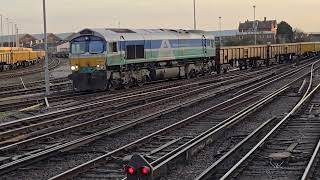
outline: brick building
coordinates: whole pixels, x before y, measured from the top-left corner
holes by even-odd
[[[309,33],[308,36],[309,40],[310,38],[310,41],[315,42],[320,42],[320,32],[318,33]]]
[[[19,41],[19,46],[22,47],[26,47],[36,49],[44,49],[44,35],[42,34],[20,34],[18,35]],[[48,33],[47,35],[48,45],[48,50],[51,52],[56,52],[56,49],[58,45],[63,44],[69,41],[70,39],[75,33],[62,33],[56,34],[52,33]],[[16,46],[16,40],[15,42],[16,36],[4,36],[0,37],[0,45],[7,46]]]
[[[255,20],[257,21],[250,21],[248,20],[243,23],[239,23],[239,32],[252,32],[256,31],[254,29],[255,23],[257,27],[257,32],[272,32],[276,34],[277,32],[277,21],[275,20],[267,20],[266,16],[263,21]]]
[[[219,31],[211,31],[211,32],[215,37],[216,42],[218,43],[219,41],[220,36],[222,36],[222,41],[224,45],[244,45],[253,44],[253,41],[255,36],[253,32],[240,32],[237,30],[225,30],[221,32]],[[276,43],[276,34],[272,33],[274,32],[266,31],[261,31],[256,33],[258,43],[266,44],[270,42],[271,43]]]

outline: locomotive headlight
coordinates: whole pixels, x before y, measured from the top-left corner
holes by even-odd
[[[97,70],[105,70],[106,68],[106,66],[104,65],[99,65],[99,64],[96,66]]]
[[[78,71],[79,70],[79,66],[77,65],[73,66],[71,66],[71,70],[74,71]]]

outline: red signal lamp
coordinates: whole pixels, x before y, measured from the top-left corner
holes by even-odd
[[[126,169],[126,173],[130,175],[134,175],[135,173],[135,169],[131,166],[126,166],[125,171]]]
[[[141,168],[141,172],[142,174],[147,176],[148,175],[150,174],[150,168],[146,166],[145,166]]]

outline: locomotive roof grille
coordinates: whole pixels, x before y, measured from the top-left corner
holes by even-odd
[[[119,33],[137,33],[133,31],[128,29],[115,29],[109,28],[111,29],[105,29],[107,30],[114,31],[112,32]]]
[[[81,30],[80,34],[85,35],[93,35],[94,33],[94,32],[88,29],[86,29],[82,31]]]

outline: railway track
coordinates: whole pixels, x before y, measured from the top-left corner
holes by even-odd
[[[99,144],[98,140],[103,136],[110,135],[108,143],[116,140],[112,138],[112,135],[117,133],[126,129],[130,129],[130,127],[137,126],[137,121],[145,123],[149,119],[153,119],[162,115],[165,113],[171,112],[177,109],[177,107],[172,107],[168,109],[168,104],[160,111],[152,111],[156,112],[145,116],[137,120],[117,126],[113,128],[106,129],[97,133],[89,135],[85,138],[81,138],[64,144],[60,146],[55,146],[50,149],[45,150],[46,152],[42,151],[38,152],[36,157],[38,160],[48,156],[48,151],[51,151],[51,156],[53,152],[57,153],[66,148],[68,152],[72,153],[71,148],[74,152],[76,148],[77,150],[73,153],[80,154],[85,152],[89,156],[88,152],[96,152],[88,159],[93,159],[93,157],[97,157],[100,154],[105,154],[105,150],[103,150],[106,145],[100,142],[102,146],[100,150],[89,150],[85,148],[86,150],[77,149],[76,147],[95,141]],[[18,168],[20,164],[15,164],[21,162],[23,158],[13,162],[11,162],[2,166],[2,173],[7,168]],[[274,79],[267,82],[262,82],[258,86],[256,90],[263,87],[263,83],[265,84],[269,84],[275,81],[277,81]],[[181,104],[177,105],[181,107],[196,101],[194,99],[190,99],[191,102],[185,102]],[[150,130],[150,129],[143,133],[141,133],[141,136],[145,136],[146,132],[154,132],[153,128],[158,128],[154,127]],[[219,107],[223,105],[227,106],[228,100],[227,102],[225,98],[224,101],[220,101],[224,104],[220,104]],[[29,157],[25,157],[24,162],[28,161],[32,161],[30,155]],[[254,99],[248,98],[250,99],[244,100],[243,99],[243,103],[248,102]],[[248,96],[248,93],[252,93],[252,91],[249,91],[243,94]],[[200,97],[200,99],[208,99],[208,95],[205,97]],[[167,123],[171,124],[174,123],[172,119]],[[66,159],[63,160],[67,163],[69,161]],[[130,118],[136,119],[136,117],[134,116]],[[87,148],[92,148],[88,144]],[[283,75],[282,79],[283,78],[288,76]],[[184,98],[187,95],[183,94]],[[216,96],[210,95],[214,98]],[[166,121],[163,118],[162,121]],[[206,125],[205,128],[209,128]],[[114,146],[110,146],[111,149]],[[32,156],[36,156],[33,153]],[[212,105],[209,107],[213,108]],[[7,165],[11,164],[10,167]],[[184,130],[183,132],[188,132]],[[58,161],[61,162],[61,159]],[[59,150],[56,149],[59,148]],[[295,72],[290,72],[293,73]],[[198,100],[199,102],[199,97]],[[139,135],[140,137],[140,132]]]
[[[69,106],[77,106],[77,105],[93,101],[100,101],[107,98],[112,98],[117,96],[120,94],[130,94],[134,93],[136,94],[168,88],[177,86],[181,86],[185,84],[193,84],[195,85],[201,83],[214,83],[226,80],[230,80],[236,78],[255,75],[266,72],[271,70],[272,68],[266,68],[268,69],[257,70],[250,72],[242,73],[244,72],[233,72],[224,76],[213,75],[194,79],[186,80],[180,80],[172,82],[173,81],[164,82],[160,82],[155,84],[151,84],[144,86],[142,91],[141,88],[134,88],[127,90],[121,90],[114,92],[109,93],[102,92],[90,94],[84,93],[80,93],[64,92],[60,95],[58,94],[54,94],[48,97],[50,103],[56,103],[66,101],[76,101],[73,103],[64,103],[65,105],[59,107],[61,108],[65,108]],[[20,98],[11,100],[7,98],[0,103],[0,112],[15,109],[20,109],[28,107],[39,104],[45,104],[44,99],[42,93],[34,97],[27,96],[26,98]],[[286,68],[281,66],[277,66],[273,68],[275,69],[279,68],[278,71],[282,71]],[[23,90],[19,93],[25,94],[31,91]]]
[[[259,138],[253,133],[244,141],[240,143],[225,156],[213,164],[200,175],[196,178],[197,180],[212,179],[269,179],[308,179],[312,177],[316,177],[317,160],[319,153],[320,124],[317,117],[319,110],[320,95],[318,91],[320,87],[320,79],[317,77],[315,81],[312,74],[308,88],[306,92],[299,102],[291,110],[291,111],[282,118]],[[250,138],[252,142],[253,137],[257,143],[248,143]],[[226,163],[234,162],[234,166],[227,166]],[[316,87],[312,91],[311,87],[313,82]],[[232,157],[237,159],[229,161]]]
[[[182,80],[168,81],[150,84],[143,87],[143,89],[147,89],[143,92],[145,92],[149,89],[155,89],[166,88],[189,83],[193,83],[205,80],[215,78],[215,81],[227,80],[228,79],[236,78],[239,76],[249,76],[255,74],[257,75],[271,70],[278,69],[279,71],[284,70],[289,67],[285,65],[276,65],[268,68],[256,69],[255,70],[246,72],[242,71],[235,71],[227,74],[222,77],[218,75],[214,75],[208,76],[187,80]],[[36,106],[40,104],[44,105],[45,104],[43,96],[43,93],[39,93],[41,89],[36,87],[35,91],[29,90],[21,90],[9,92],[5,92],[5,94],[11,94],[15,97],[3,100],[1,100],[0,107],[0,112],[7,111],[14,109],[23,109],[29,107]],[[105,97],[110,98],[109,94],[116,94],[108,92],[107,96],[104,92],[91,94],[79,93],[73,93],[70,91],[65,91],[66,89],[70,89],[69,84],[61,84],[56,86],[60,92],[60,93],[52,95],[49,99],[50,104],[53,103],[53,106],[59,105],[61,109],[70,106],[75,106],[81,103],[85,103],[88,101],[95,101]],[[124,93],[130,93],[141,90],[139,88],[134,88],[127,90],[120,90],[115,93]],[[314,58],[311,58],[302,60],[302,64],[306,63]],[[30,93],[38,93],[30,97]],[[23,94],[29,94],[29,95],[23,97]],[[17,96],[19,98],[14,98]],[[60,104],[65,104],[61,106]],[[64,78],[60,79],[63,80]]]
[[[3,142],[9,140],[8,138],[15,138],[15,136],[23,135],[45,127],[49,127],[52,125],[64,123],[68,126],[67,122],[72,122],[76,120],[72,118],[79,118],[79,116],[83,116],[94,113],[98,114],[98,117],[101,116],[101,112],[99,116],[99,111],[103,111],[103,114],[109,114],[108,111],[113,111],[114,117],[122,116],[140,109],[150,108],[152,106],[158,106],[164,103],[176,100],[186,95],[196,94],[214,88],[224,85],[218,92],[222,93],[223,91],[227,91],[235,87],[233,86],[228,87],[228,89],[224,89],[227,83],[235,82],[237,79],[230,82],[221,82],[217,84],[209,85],[204,84],[203,86],[184,85],[180,87],[176,87],[163,90],[159,90],[152,92],[141,93],[135,94],[128,96],[119,97],[100,102],[84,105],[77,107],[70,108],[63,111],[59,111],[55,113],[48,113],[47,115],[43,115],[37,116],[33,118],[28,118],[0,125],[0,129],[2,130],[1,137]],[[247,83],[254,82],[261,79],[255,79],[244,83],[239,84],[236,86],[241,86]],[[132,110],[128,109],[133,105],[136,106],[141,104],[142,102],[142,106]],[[68,115],[65,117],[58,117],[64,114]],[[89,124],[86,119],[84,118],[85,124]],[[116,113],[116,109],[123,113]],[[190,92],[184,93],[187,88]],[[54,118],[57,117],[55,121],[51,119]],[[93,106],[97,109],[92,109]],[[112,118],[111,114],[109,118]],[[77,120],[76,123],[80,123]]]
[[[320,155],[320,141],[319,139],[318,143],[314,149],[314,150],[311,157],[306,169],[305,170],[301,179],[301,180],[314,179],[319,179],[320,175],[319,168],[320,170],[320,161],[319,163]]]
[[[319,169],[320,169],[319,157],[320,155],[320,138],[318,138],[319,140],[316,146],[313,151],[312,155],[306,168],[302,176],[301,180],[314,179],[319,179],[320,175]]]
[[[8,79],[13,78],[20,77],[32,74],[38,73],[43,71],[43,63],[40,63],[35,66],[31,66],[27,68],[23,69],[18,69],[20,70],[10,72],[0,73],[0,79]],[[60,59],[54,58],[50,58],[51,61],[49,63],[49,70],[52,70],[56,68],[60,65]]]
[[[83,104],[79,106],[77,106],[60,111],[50,113],[29,118],[27,118],[7,123],[0,126],[2,141],[9,140],[5,138],[12,138],[16,136],[31,132],[52,125],[64,123],[68,126],[67,122],[71,122],[80,117],[85,116],[89,113],[96,113],[98,117],[104,114],[109,114],[103,110],[111,110],[114,114],[115,109],[126,108],[139,104],[147,102],[150,104],[154,104],[151,99],[159,100],[160,103],[162,98],[167,98],[170,96],[176,98],[176,94],[184,92],[187,89],[193,93],[196,93],[213,88],[233,83],[243,78],[242,76],[241,78],[235,79],[231,78],[221,82],[215,82],[218,84],[208,85],[213,81],[204,81],[197,84],[192,84],[179,86],[161,90],[154,89],[154,93],[153,91],[147,92],[142,91],[131,94],[126,94],[122,96],[108,97],[110,99],[106,100],[95,101],[96,103]],[[250,82],[261,80],[268,76],[264,76],[257,79],[250,80]],[[222,89],[221,92],[228,90],[228,89]],[[51,120],[52,118],[56,118],[56,121]],[[64,114],[67,117],[63,118]],[[240,83],[241,85],[247,83]],[[189,93],[185,93],[181,95],[188,94]],[[228,88],[230,89],[233,87],[232,86]],[[270,73],[269,75],[274,74]],[[94,109],[93,107],[98,108]],[[85,119],[82,121],[86,121]]]
[[[120,179],[124,178],[123,170],[122,168],[123,164],[122,160],[132,152],[145,155],[150,161],[155,168],[154,175],[156,177],[166,173],[165,171],[168,167],[170,160],[181,157],[180,154],[184,157],[188,157],[199,149],[191,144],[196,144],[205,140],[200,141],[201,137],[210,136],[210,132],[215,131],[216,134],[222,126],[226,126],[240,119],[251,112],[256,110],[256,108],[282,93],[288,89],[288,87],[284,87],[278,91],[266,97],[237,113],[224,121],[223,122],[224,117],[222,116],[218,117],[211,114],[215,109],[223,108],[233,101],[239,101],[238,98],[244,95],[240,95],[229,101],[212,107],[195,115],[189,117],[175,124],[151,134],[136,141],[88,162],[63,173],[50,179],[66,179],[70,178],[81,179],[99,178],[106,179]],[[248,101],[251,98],[247,98]],[[205,118],[209,116],[211,118]]]
[[[44,86],[45,83],[43,79],[42,81],[38,81],[30,82],[22,84],[23,83],[17,84],[16,84],[5,86],[1,86],[0,89],[0,93],[2,93],[4,92],[8,94],[11,92],[15,93],[17,91],[22,90],[35,88],[39,87]],[[50,80],[50,83],[55,84],[55,83],[59,83],[68,81],[70,80],[66,77],[64,78],[58,78]],[[10,96],[12,96],[11,94]]]
[[[8,91],[0,92],[0,98],[6,98],[14,96],[21,96],[33,94],[43,94],[44,90],[45,92],[45,87],[43,86],[39,86],[41,87],[36,87],[24,89],[16,90],[12,91]],[[53,80],[50,85],[50,89],[54,94],[59,92],[72,91],[72,87],[71,83],[67,81],[63,82],[60,81],[62,80]],[[63,80],[65,80],[64,78]]]

